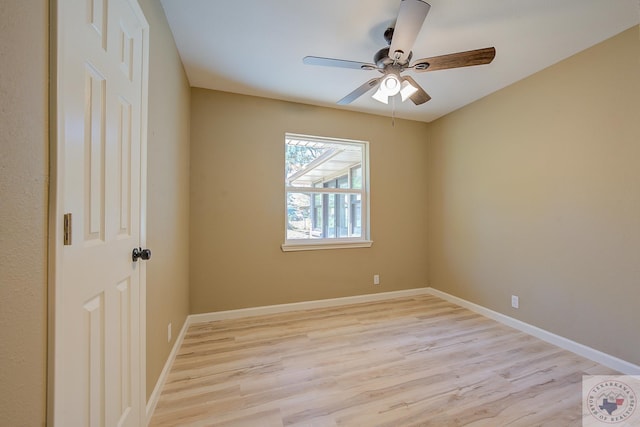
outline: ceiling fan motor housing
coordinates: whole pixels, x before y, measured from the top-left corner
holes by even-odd
[[[399,65],[404,69],[409,63],[412,57],[412,53],[410,51],[406,61],[403,61],[402,63],[394,61],[394,59],[389,56],[389,47],[385,48],[381,49],[374,55],[374,62],[378,67],[382,69],[394,64]]]

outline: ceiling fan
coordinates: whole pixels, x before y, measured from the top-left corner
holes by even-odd
[[[309,65],[317,65],[366,70],[376,70],[384,75],[371,79],[337,102],[337,104],[345,105],[350,103],[370,90],[377,86],[378,90],[374,93],[373,98],[387,105],[389,98],[401,93],[402,102],[410,98],[415,105],[422,104],[432,99],[412,77],[400,75],[404,70],[411,70],[417,72],[424,72],[486,64],[491,63],[495,56],[495,48],[492,47],[420,59],[409,65],[413,55],[411,50],[430,8],[429,4],[421,0],[401,0],[398,16],[394,27],[388,28],[383,35],[389,46],[379,50],[374,56],[374,63],[367,63],[329,58],[310,56],[306,56],[302,62]]]

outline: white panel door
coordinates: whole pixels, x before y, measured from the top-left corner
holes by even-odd
[[[134,248],[144,245],[145,147],[148,26],[136,0],[57,0],[56,130],[54,279],[53,296],[53,394],[50,407],[54,426],[81,427],[142,426],[145,418],[144,362],[145,261],[134,262],[131,255]],[[63,215],[71,213],[71,242],[63,243]]]

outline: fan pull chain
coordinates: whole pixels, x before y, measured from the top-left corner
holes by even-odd
[[[393,96],[391,97],[392,107],[392,127],[395,127],[395,96]]]

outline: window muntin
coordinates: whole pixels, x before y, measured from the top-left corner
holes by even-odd
[[[331,247],[370,246],[368,231],[368,188],[367,181],[368,143],[363,141],[342,140],[291,134],[285,134],[286,235],[283,250],[318,249]]]

